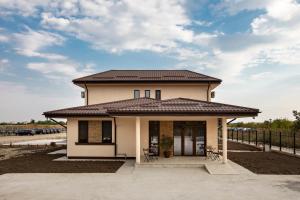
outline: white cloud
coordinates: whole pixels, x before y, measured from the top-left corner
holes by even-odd
[[[232,15],[234,15],[242,11],[247,10],[253,10],[264,9],[271,3],[275,1],[286,1],[284,0],[250,0],[252,1],[246,0],[224,0],[212,7],[218,12],[224,11],[229,14]]]
[[[41,73],[48,78],[53,79],[61,80],[70,81],[70,78],[75,78],[83,76],[90,74],[94,72],[93,65],[80,66],[80,65],[74,62],[69,61],[66,61],[62,62],[39,62],[29,63],[27,64],[27,68]]]
[[[185,58],[180,65],[190,66],[194,64],[201,69],[204,67],[207,68],[215,69],[215,74],[230,82],[236,82],[237,78],[243,71],[249,67],[262,66],[262,64],[273,64],[296,65],[300,65],[300,39],[299,35],[300,31],[300,6],[298,2],[293,0],[252,1],[242,0],[229,1],[226,0],[215,6],[216,9],[225,11],[225,13],[234,14],[244,10],[255,10],[260,9],[265,10],[265,13],[261,14],[252,21],[249,32],[245,33],[231,34],[215,33],[217,34],[209,34],[206,38],[204,33],[200,33],[198,37],[195,33],[194,40],[199,42],[195,42],[198,46],[191,50],[185,52]],[[206,56],[200,56],[197,59],[197,55],[204,55],[204,52]]]
[[[200,26],[208,27],[212,25],[214,23],[202,20],[193,20],[193,23]]]
[[[110,52],[121,52],[127,50],[133,51],[146,50],[161,52],[177,47],[177,42],[191,42],[193,39],[193,32],[184,27],[192,23],[186,15],[184,7],[181,5],[179,0],[155,0],[143,1],[143,6],[137,1],[91,1],[81,0],[76,4],[70,4],[67,8],[58,4],[54,12],[50,10],[42,14],[42,24],[46,27],[55,29],[66,32],[80,39],[88,42],[92,44],[93,48],[99,49],[103,49]]]
[[[2,93],[0,100],[0,121],[7,121],[5,122],[14,121],[12,122],[23,121],[33,119],[45,119],[42,113],[46,111],[56,109],[60,107],[67,107],[74,106],[83,105],[83,100],[79,98],[73,98],[80,95],[80,89],[75,87],[66,89],[63,90],[63,95],[60,90],[56,90],[52,92],[46,91],[46,88],[40,88],[40,92],[31,91],[32,88],[27,87],[24,84],[5,81],[0,81],[0,90]]]
[[[253,80],[260,80],[265,78],[269,78],[270,76],[271,74],[272,76],[272,72],[263,72],[255,74],[254,74],[250,76],[250,79]]]
[[[50,0],[29,0],[31,1],[23,0],[1,0],[0,3],[0,16],[3,15],[8,15],[19,14],[25,16],[37,15],[36,14],[39,8],[41,8],[47,6],[48,2],[50,2]]]
[[[54,60],[59,60],[66,59],[66,57],[65,56],[53,53],[49,53],[41,52],[48,47],[54,46],[57,45],[62,45],[66,39],[61,36],[57,34],[49,32],[43,31],[35,31],[29,28],[26,28],[27,30],[23,32],[13,34],[14,42],[15,40],[16,47],[15,49],[18,54],[30,57],[39,57]]]
[[[0,35],[0,42],[8,42],[9,41],[9,37],[5,35]]]
[[[2,72],[8,67],[9,61],[8,59],[0,59],[0,72]]]
[[[5,43],[10,41],[10,37],[9,36],[5,31],[6,30],[0,27],[0,43],[3,42],[1,43]]]

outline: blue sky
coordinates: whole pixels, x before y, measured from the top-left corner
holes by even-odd
[[[80,94],[81,89],[71,83],[72,79],[89,74],[110,69],[188,69],[220,78],[224,81],[216,90],[216,101],[259,108],[263,113],[255,119],[245,119],[249,121],[259,121],[278,118],[292,118],[292,110],[300,110],[300,36],[300,3],[295,0],[212,0],[151,0],[147,1],[129,0],[108,1],[100,0],[67,0],[45,1],[0,0],[0,87],[1,91],[0,106],[0,121],[24,121],[33,119],[43,119],[42,112],[54,109],[84,104]]]

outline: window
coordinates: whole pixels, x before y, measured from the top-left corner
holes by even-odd
[[[145,96],[146,98],[150,98],[150,90],[145,90]]]
[[[112,121],[102,121],[102,143],[112,143]]]
[[[149,152],[152,153],[157,156],[159,155],[159,144],[160,126],[160,122],[158,121],[149,121]]]
[[[140,90],[134,90],[134,98],[140,98]]]
[[[161,98],[161,90],[156,90],[155,93],[155,99],[156,99],[160,100]]]
[[[79,131],[77,132],[79,133],[78,138],[78,142],[81,143],[88,143],[88,121],[79,121],[78,124],[79,127],[78,128]]]

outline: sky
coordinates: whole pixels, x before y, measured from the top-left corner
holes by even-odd
[[[42,0],[0,0],[0,121],[24,121],[44,119],[42,112],[72,106],[79,106],[85,104],[80,97],[81,88],[72,84],[72,79],[86,75],[111,69],[187,69],[223,79],[222,85],[215,89],[216,97],[213,101],[258,108],[263,112],[255,119],[249,118],[245,121],[262,121],[270,119],[283,118],[293,119],[292,110],[300,111],[300,2],[295,0],[168,0]]]

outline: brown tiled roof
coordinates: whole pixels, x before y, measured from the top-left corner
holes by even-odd
[[[150,82],[148,81],[155,82],[193,82],[191,83],[200,82],[205,82],[220,83],[222,80],[212,77],[198,73],[187,70],[111,70],[103,72],[84,77],[73,80],[73,82],[78,84],[81,83],[111,83],[134,82]]]
[[[259,113],[258,109],[244,107],[219,103],[196,100],[184,98],[177,98],[165,100],[157,100],[149,98],[140,98],[138,99],[134,99],[124,100],[107,103],[76,107],[46,112],[43,114],[47,117],[60,117],[83,116],[103,116],[126,115],[182,115],[217,116],[255,116]]]

